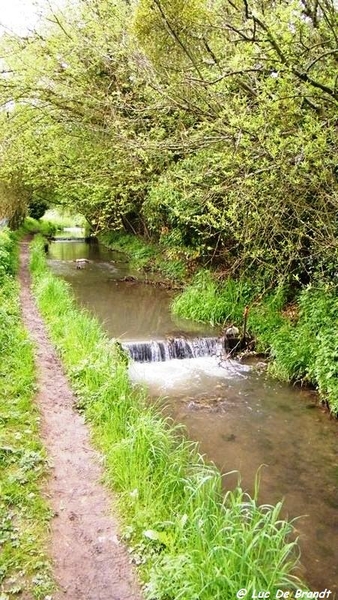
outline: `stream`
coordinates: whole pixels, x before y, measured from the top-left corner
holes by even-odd
[[[242,487],[252,494],[256,472],[262,465],[259,502],[272,504],[284,498],[283,516],[291,518],[302,516],[294,523],[300,539],[302,570],[301,574],[313,590],[331,589],[331,599],[338,595],[338,423],[323,409],[318,406],[316,394],[311,391],[289,386],[271,379],[260,369],[255,360],[241,362],[236,360],[221,361],[215,356],[200,356],[195,358],[131,364],[130,376],[133,381],[147,384],[150,396],[156,398],[160,396],[164,411],[186,427],[188,438],[199,442],[201,452],[214,462],[223,473],[240,471]],[[109,250],[99,244],[62,240],[52,242],[49,249],[48,262],[53,272],[70,283],[78,302],[96,315],[108,334],[124,342],[206,337],[219,335],[214,328],[171,316],[169,306],[174,293],[160,287],[136,281],[120,281],[125,277],[139,277],[137,273],[131,271],[123,255]],[[225,477],[225,487],[236,485],[238,474],[231,473]],[[89,259],[84,269],[77,269],[76,259]]]

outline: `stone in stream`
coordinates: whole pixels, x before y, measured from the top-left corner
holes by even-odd
[[[88,259],[84,258],[79,258],[81,259],[75,259],[76,267],[78,269],[84,269],[87,263],[88,264],[90,261]]]

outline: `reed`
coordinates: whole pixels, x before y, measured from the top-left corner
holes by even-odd
[[[249,303],[252,296],[251,286],[247,282],[228,279],[222,284],[217,283],[208,270],[201,270],[196,274],[192,283],[183,292],[175,298],[172,304],[172,310],[174,314],[197,321],[203,322],[207,322],[213,325],[241,321],[245,306]]]
[[[125,357],[119,346],[105,336],[96,320],[86,312],[77,308],[67,284],[53,278],[47,270],[41,270],[42,247],[38,239],[32,246],[32,263],[35,293],[53,340],[61,356],[77,396],[79,405],[91,425],[94,440],[104,454],[106,481],[118,494],[125,538],[128,542],[135,562],[139,565],[146,598],[162,600],[204,600],[232,598],[240,588],[269,590],[272,594],[279,588],[291,590],[302,585],[294,575],[298,562],[297,541],[290,541],[294,526],[280,518],[281,503],[275,506],[259,506],[256,498],[250,497],[239,488],[223,495],[221,474],[199,454],[197,446],[184,439],[183,430],[161,415],[157,409],[149,404],[144,390],[132,386],[128,378]]]

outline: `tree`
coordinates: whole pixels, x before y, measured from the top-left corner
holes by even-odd
[[[314,270],[328,262],[335,265],[337,250],[337,92],[336,69],[338,59],[337,12],[333,0],[189,0],[141,0],[137,3],[82,0],[75,11],[49,16],[49,27],[29,37],[2,40],[4,72],[1,82],[1,99],[6,110],[0,120],[1,157],[0,176],[4,182],[18,181],[29,197],[64,204],[85,215],[97,230],[123,227],[129,231],[149,235],[167,245],[183,247],[201,260],[213,261],[238,274],[262,271],[264,277],[277,278],[290,274],[305,282]]]

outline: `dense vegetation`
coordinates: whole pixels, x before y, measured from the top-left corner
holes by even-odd
[[[197,271],[191,285],[175,303],[173,310],[199,320],[241,323],[244,307],[249,306],[249,326],[263,349],[269,347],[276,360],[273,368],[282,378],[313,381],[329,400],[333,411],[338,413],[337,301],[337,112],[338,16],[336,0],[79,0],[61,12],[49,13],[39,30],[24,37],[5,35],[0,40],[1,71],[0,86],[0,220],[7,216],[15,228],[27,212],[38,219],[48,206],[65,206],[85,216],[94,233],[122,231],[160,245],[167,274],[180,280]],[[275,591],[277,587],[292,588],[293,549],[284,542],[291,526],[279,520],[279,508],[260,507],[238,489],[222,500],[220,476],[176,432],[146,404],[143,394],[131,388],[115,346],[104,337],[95,321],[77,310],[64,283],[54,280],[46,271],[40,247],[35,247],[33,261],[36,295],[98,441],[106,455],[109,478],[120,492],[128,528],[126,534],[142,567],[148,598],[221,598],[233,596],[240,586]],[[27,441],[34,445],[23,451],[27,431],[34,431],[35,413],[28,408],[33,390],[32,351],[17,322],[16,289],[8,274],[13,264],[4,244],[0,253],[1,309],[8,324],[0,339],[8,356],[8,331],[12,331],[11,358],[0,366],[5,369],[6,393],[13,396],[10,415],[5,402],[6,436],[4,447],[5,475],[4,514],[18,506],[13,522],[6,521],[4,576],[18,573],[22,548],[30,557],[31,570],[40,566],[31,547],[30,525],[38,514],[42,524],[48,513],[21,497],[43,471],[43,457],[32,433]],[[133,252],[146,263],[153,253],[134,240]],[[22,419],[22,439],[14,436],[11,418]],[[45,579],[35,577],[43,593]]]
[[[46,541],[48,534],[48,522],[51,515],[41,491],[42,479],[46,471],[46,457],[39,438],[40,420],[38,411],[33,402],[36,389],[33,350],[21,323],[18,295],[18,285],[14,277],[17,265],[15,239],[8,231],[0,231],[0,367],[0,510],[0,595],[4,600],[15,597],[22,592],[29,593],[36,599],[46,598],[53,588],[49,558],[46,554]]]
[[[288,291],[283,285],[257,299],[257,287],[250,281],[234,281],[228,278],[225,283],[217,283],[208,272],[199,272],[192,283],[173,303],[173,311],[181,316],[215,324],[234,322],[239,324],[243,323],[243,313],[246,306],[250,306],[248,314],[248,331],[256,337],[256,349],[270,354],[274,360],[269,364],[269,372],[280,379],[315,385],[332,413],[338,416],[338,357],[337,350],[338,328],[338,300],[335,286],[328,283],[307,286],[298,294],[297,301],[291,304],[287,303]]]
[[[124,538],[130,545],[134,560],[139,565],[146,598],[162,600],[177,599],[221,600],[234,597],[239,589],[246,587],[250,596],[255,589],[264,589],[274,596],[278,588],[288,590],[303,586],[294,576],[297,563],[296,544],[290,537],[293,526],[280,518],[281,504],[259,506],[257,499],[258,488],[253,499],[239,487],[223,495],[221,475],[214,467],[206,463],[193,444],[185,440],[182,430],[160,415],[158,410],[148,402],[144,390],[133,387],[129,381],[125,355],[119,345],[105,336],[96,320],[77,306],[66,283],[54,277],[47,268],[42,242],[35,240],[32,250],[31,268],[33,273],[35,294],[40,308],[78,398],[79,405],[92,425],[95,440],[105,455],[106,481],[118,492],[120,512],[124,520]]]
[[[336,121],[338,96],[336,74],[338,61],[337,26],[338,14],[333,0],[211,0],[141,0],[131,3],[121,0],[81,0],[72,8],[51,16],[37,33],[24,38],[4,36],[0,51],[4,62],[1,92],[4,109],[1,115],[0,136],[3,153],[0,169],[1,184],[17,199],[16,210],[26,202],[37,215],[43,203],[65,203],[85,215],[96,229],[123,227],[158,240],[175,252],[216,263],[225,271],[237,274],[257,272],[270,281],[286,276],[293,282],[308,282],[317,272],[331,275],[336,271],[337,185],[337,134]]]

